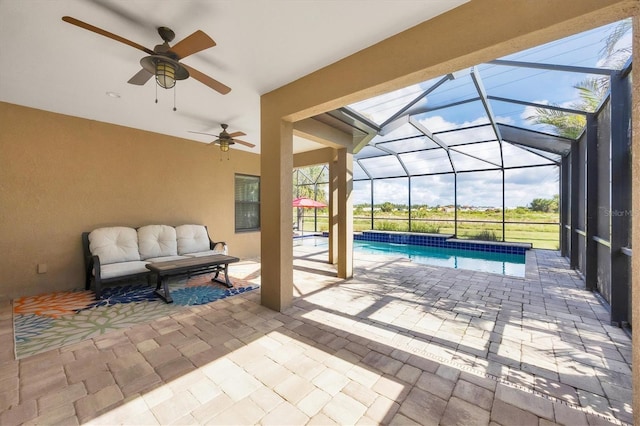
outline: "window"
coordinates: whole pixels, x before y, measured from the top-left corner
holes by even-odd
[[[235,228],[236,232],[243,232],[260,230],[260,177],[254,176],[235,174]]]

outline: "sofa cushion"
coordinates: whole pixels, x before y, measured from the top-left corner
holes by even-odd
[[[138,241],[140,256],[142,260],[159,257],[174,256],[178,255],[177,248],[176,231],[173,227],[165,225],[149,225],[138,228]]]
[[[226,255],[228,254],[227,246],[225,244],[224,247],[217,246],[215,250],[209,250],[201,252],[189,253],[184,256],[193,257],[201,257],[206,256],[217,255],[221,254]]]
[[[175,228],[177,236],[177,250],[179,255],[207,251],[210,249],[210,240],[206,228],[202,225],[180,225]]]
[[[101,265],[100,271],[101,279],[107,279],[114,278],[122,276],[126,276],[134,274],[144,273],[151,272],[144,266],[150,262],[140,261],[130,261],[126,262],[122,262],[104,265]]]
[[[137,261],[141,260],[138,248],[138,237],[135,229],[128,227],[106,227],[99,228],[91,232],[88,237],[89,241],[90,254],[99,256],[101,265],[106,265],[120,262]]]
[[[190,258],[187,256],[182,256],[176,255],[174,256],[165,256],[153,258],[149,258],[145,260],[148,262],[153,263],[166,262],[184,259]]]

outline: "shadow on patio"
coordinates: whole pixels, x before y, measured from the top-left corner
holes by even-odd
[[[355,279],[344,281],[329,276],[333,267],[323,262],[327,253],[296,249],[294,264],[295,299],[293,306],[281,314],[261,307],[257,291],[193,308],[170,317],[19,361],[3,361],[0,378],[10,391],[2,391],[1,424],[29,422],[155,423],[226,424],[391,424],[542,424],[545,420],[562,424],[612,423],[631,422],[630,339],[620,330],[605,324],[606,311],[591,293],[581,290],[581,282],[555,252],[534,251],[540,272],[536,281],[467,271],[430,267],[387,258],[356,260]],[[258,262],[248,276],[260,274]],[[3,306],[2,322],[8,320]]]

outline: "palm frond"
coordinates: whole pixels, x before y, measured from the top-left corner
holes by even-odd
[[[589,77],[573,86],[579,91],[580,101],[575,103],[574,108],[590,112],[594,112],[598,107],[606,95],[609,89],[609,77]]]
[[[632,55],[632,46],[618,46],[619,41],[629,33],[632,29],[632,23],[631,18],[619,22],[618,24],[608,36],[603,40],[605,44],[599,53],[599,56],[602,60],[603,65],[615,69],[621,69]]]
[[[559,135],[573,139],[576,139],[582,132],[586,124],[586,120],[584,116],[575,114],[571,114],[561,111],[543,108],[536,108],[534,114],[526,118],[526,119],[534,124],[546,125],[555,128]]]

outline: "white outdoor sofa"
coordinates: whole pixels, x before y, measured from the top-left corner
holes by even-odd
[[[149,225],[136,228],[120,226],[98,228],[90,232],[82,232],[86,277],[85,289],[89,290],[93,281],[96,298],[100,298],[102,294],[103,284],[145,277],[151,282],[151,271],[144,266],[149,263],[171,261],[184,258],[206,256],[217,254],[227,254],[227,246],[225,242],[213,242],[210,238],[206,226],[187,224],[174,227],[166,225]]]

